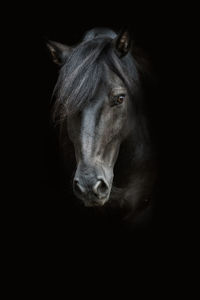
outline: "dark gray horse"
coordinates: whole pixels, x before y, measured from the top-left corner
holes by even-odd
[[[55,90],[56,99],[54,107],[54,119],[59,123],[62,148],[66,158],[68,170],[76,169],[73,181],[73,190],[75,195],[82,200],[85,206],[114,207],[126,208],[126,212],[132,218],[148,206],[155,180],[154,156],[145,113],[145,99],[143,91],[142,78],[143,65],[134,53],[134,48],[131,43],[130,37],[127,31],[123,31],[118,35],[110,29],[95,28],[86,33],[80,43],[73,47],[50,41],[48,45],[54,61],[61,67]],[[72,151],[74,153],[74,163]]]

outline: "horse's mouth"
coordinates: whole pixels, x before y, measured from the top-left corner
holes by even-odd
[[[98,199],[100,198],[94,196],[88,195],[88,198],[87,196],[85,197],[80,197],[80,196],[78,197],[81,201],[84,206],[87,207],[103,207],[109,200],[109,195],[105,196],[107,197],[102,198]]]
[[[108,201],[107,197],[106,199],[101,199],[101,201],[97,200],[99,201],[92,201],[84,200],[83,202],[85,207],[100,207],[104,206],[104,204]]]

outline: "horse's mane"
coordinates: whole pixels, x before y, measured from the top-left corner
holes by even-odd
[[[130,94],[134,94],[137,92],[139,85],[139,78],[136,60],[129,54],[122,58],[119,58],[116,53],[114,45],[114,39],[109,35],[92,35],[93,31],[90,31],[84,40],[73,49],[71,53],[64,63],[60,71],[57,83],[54,92],[56,95],[56,99],[54,107],[54,118],[60,121],[64,120],[67,115],[73,114],[81,110],[88,101],[92,100],[100,83],[105,77],[105,66],[109,67],[113,72],[117,74],[129,90]],[[113,31],[113,37],[115,34]]]

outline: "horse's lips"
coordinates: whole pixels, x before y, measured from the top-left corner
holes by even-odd
[[[109,199],[110,198],[106,198],[102,200],[101,198],[101,201],[86,201],[88,200],[84,201],[83,200],[85,207],[102,207]]]

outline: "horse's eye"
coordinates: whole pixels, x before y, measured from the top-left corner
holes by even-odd
[[[119,94],[117,95],[113,95],[111,99],[111,101],[112,99],[111,106],[115,106],[123,103],[124,100],[126,96],[125,94]]]
[[[117,96],[116,95],[116,100],[117,104],[119,104],[123,103],[123,102],[125,98],[125,94],[121,94]]]

